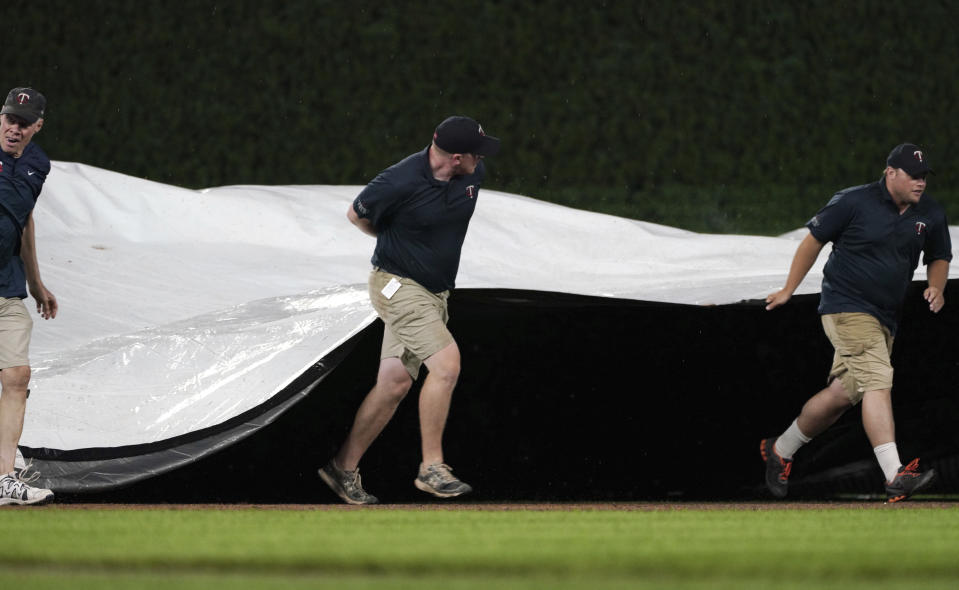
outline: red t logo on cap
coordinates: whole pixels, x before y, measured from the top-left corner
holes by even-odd
[[[915,158],[921,162],[923,162],[923,156],[921,151],[917,150],[913,154]]]
[[[30,98],[29,94],[23,92],[18,94],[16,99],[19,104],[24,104],[28,102]]]

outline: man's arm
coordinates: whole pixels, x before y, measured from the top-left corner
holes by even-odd
[[[373,237],[377,235],[370,220],[365,218],[361,218],[355,211],[353,205],[351,204],[347,212],[347,216],[351,223],[361,230],[364,233]]]
[[[928,286],[925,290],[923,295],[925,300],[929,303],[930,310],[934,313],[938,313],[944,305],[944,290],[948,279],[949,269],[949,261],[938,259],[930,262],[927,266],[927,272]]]
[[[791,297],[815,262],[825,244],[814,237],[810,232],[799,245],[792,261],[785,286],[779,291],[766,297],[766,310],[771,310],[788,302]]]
[[[51,319],[56,317],[58,306],[55,296],[46,288],[41,280],[35,242],[35,231],[32,213],[27,217],[27,222],[22,235],[20,256],[23,262],[27,282],[30,294],[34,297],[37,303],[37,310],[44,319]]]

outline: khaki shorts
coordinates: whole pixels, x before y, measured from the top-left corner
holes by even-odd
[[[0,369],[22,366],[30,366],[28,354],[33,324],[33,320],[22,300],[18,298],[0,298]]]
[[[369,292],[372,305],[385,325],[381,355],[381,359],[398,357],[415,381],[423,361],[452,343],[454,339],[446,326],[448,318],[447,300],[450,292],[433,293],[411,279],[395,275],[375,268],[369,276]],[[400,282],[400,287],[389,299],[381,292],[393,277]]]
[[[839,379],[854,406],[860,402],[865,392],[892,388],[893,378],[893,369],[890,359],[893,342],[893,338],[888,328],[882,325],[874,316],[864,313],[845,312],[833,314],[824,314],[821,318],[824,329],[835,350],[834,358],[828,381]]]

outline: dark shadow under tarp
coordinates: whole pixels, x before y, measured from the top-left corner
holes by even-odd
[[[462,289],[452,296],[450,325],[462,351],[463,367],[446,432],[446,458],[458,475],[475,486],[474,501],[563,500],[728,499],[759,497],[763,494],[759,439],[785,430],[810,395],[823,387],[832,354],[816,314],[818,295],[797,296],[784,308],[767,313],[759,301],[707,307],[522,291]],[[353,351],[302,400],[253,435],[197,462],[119,490],[60,498],[78,501],[194,502],[338,502],[316,477],[316,471],[335,451],[349,427],[360,400],[373,384],[383,326],[377,321],[355,338]],[[894,398],[900,454],[904,461],[920,455],[923,467],[935,466],[940,476],[931,493],[959,493],[959,405],[954,390],[959,367],[951,342],[959,329],[959,301],[952,301],[938,316],[930,313],[921,299],[921,284],[913,284],[892,358],[896,371]],[[791,496],[827,498],[843,494],[880,494],[883,482],[855,408],[797,454],[791,482]],[[411,486],[420,455],[416,402],[419,383],[362,462],[364,486],[384,502],[411,502],[428,498]],[[957,291],[956,281],[951,281],[947,294]]]

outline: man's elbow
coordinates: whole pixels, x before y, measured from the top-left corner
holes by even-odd
[[[820,253],[825,246],[825,242],[822,242],[811,233],[810,232],[800,244],[797,252],[803,252],[810,257],[817,258]]]

